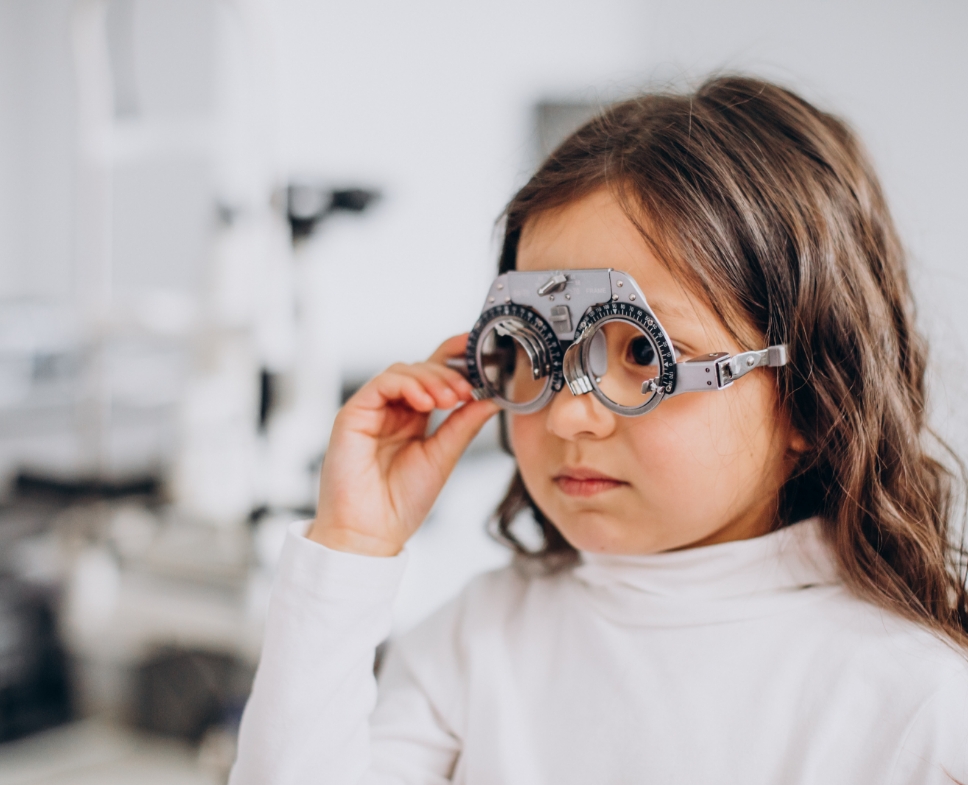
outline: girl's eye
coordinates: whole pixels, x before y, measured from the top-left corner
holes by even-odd
[[[636,365],[645,366],[655,365],[656,361],[656,357],[654,348],[650,341],[644,337],[640,337],[632,340],[628,349],[628,359]],[[683,356],[683,352],[677,347],[673,345],[672,349],[674,357],[674,361],[678,362]]]
[[[637,365],[646,366],[655,364],[655,352],[650,342],[644,337],[638,337],[631,341],[628,352],[630,360]]]

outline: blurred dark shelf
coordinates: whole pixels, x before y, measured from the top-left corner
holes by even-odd
[[[153,476],[142,476],[119,481],[111,481],[94,478],[63,479],[26,472],[21,472],[16,478],[14,489],[18,498],[39,498],[66,503],[80,500],[95,499],[116,499],[128,497],[143,497],[156,498],[160,493],[162,484],[160,478]]]

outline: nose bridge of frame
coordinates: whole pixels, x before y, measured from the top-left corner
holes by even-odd
[[[575,395],[586,394],[593,391],[593,384],[589,374],[600,379],[608,372],[608,343],[603,330],[595,329],[585,333],[567,349],[564,357],[563,368],[566,381],[571,392]]]
[[[573,395],[582,395],[592,392],[593,388],[592,382],[586,374],[582,355],[582,351],[588,336],[587,332],[569,346],[564,355],[562,371],[567,385]]]

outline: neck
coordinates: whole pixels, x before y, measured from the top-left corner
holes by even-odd
[[[746,510],[729,520],[721,527],[709,534],[697,540],[670,550],[677,551],[734,541],[750,539],[762,536],[774,530],[778,511],[778,502],[772,494],[768,499],[752,508]]]

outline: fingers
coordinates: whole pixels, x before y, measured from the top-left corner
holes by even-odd
[[[403,402],[416,411],[426,413],[435,408],[452,409],[460,403],[472,400],[471,385],[457,372],[435,363],[429,362],[411,365],[397,364],[367,383],[351,400],[352,406],[367,409],[384,408],[388,403]]]
[[[434,400],[435,408],[444,409],[451,409],[461,403],[472,400],[472,386],[458,372],[435,363],[428,362],[408,366],[404,365],[390,367],[391,372],[400,374],[417,380]]]
[[[462,334],[449,338],[440,345],[429,358],[428,362],[443,364],[447,358],[463,356],[466,348],[468,333]]]
[[[424,447],[428,458],[444,478],[448,476],[471,441],[475,437],[487,420],[500,410],[492,400],[470,402],[452,413],[425,442]]]

